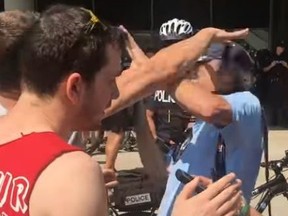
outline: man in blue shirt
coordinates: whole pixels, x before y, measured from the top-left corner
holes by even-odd
[[[246,90],[249,86],[249,79],[253,66],[253,62],[247,52],[241,46],[234,44],[212,44],[208,49],[206,54],[202,56],[196,64],[191,75],[192,79],[180,81],[178,85],[171,90],[172,94],[179,104],[188,110],[194,113],[198,118],[193,128],[193,137],[176,152],[175,151],[173,156],[174,160],[171,165],[169,178],[166,187],[166,191],[161,204],[159,216],[171,215],[171,209],[176,197],[184,186],[176,179],[175,175],[176,169],[181,169],[192,175],[199,175],[213,178],[211,170],[215,168],[215,159],[219,135],[221,135],[226,145],[226,157],[225,159],[227,172],[234,172],[242,182],[242,187],[243,195],[249,204],[252,190],[254,188],[259,169],[262,153],[262,117],[260,102],[255,96]],[[203,91],[193,89],[193,85],[198,85],[202,87]],[[186,93],[194,91],[192,95]]]

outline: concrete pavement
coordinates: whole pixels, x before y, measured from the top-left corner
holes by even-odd
[[[277,129],[269,131],[269,159],[272,160],[281,159],[285,155],[284,151],[288,148],[288,131],[286,130]],[[117,159],[116,165],[116,169],[120,170],[123,169],[131,169],[142,166],[139,156],[137,152],[127,153],[129,152],[120,152]],[[278,196],[272,200],[272,216],[288,216],[288,200],[282,196]],[[261,169],[258,178],[256,186],[261,184],[265,182],[264,169]],[[96,155],[95,157],[100,164],[105,163],[105,155]],[[251,205],[254,207],[258,199],[252,201]],[[263,215],[268,216],[267,209]],[[269,175],[272,176],[272,171]],[[286,176],[288,177],[287,173]]]

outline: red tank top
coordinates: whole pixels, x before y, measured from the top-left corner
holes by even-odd
[[[69,145],[54,133],[50,132],[45,132],[41,133],[33,133],[13,141],[0,146],[0,216],[29,216],[29,202],[32,191],[37,179],[43,170],[58,157],[65,153],[75,151],[79,151],[80,149]]]

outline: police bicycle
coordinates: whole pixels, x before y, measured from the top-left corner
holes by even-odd
[[[255,188],[252,192],[252,199],[254,199],[259,196],[261,195],[261,197],[255,208],[258,212],[263,213],[266,208],[270,205],[271,200],[275,197],[282,195],[288,200],[288,185],[287,180],[283,173],[288,170],[288,150],[286,150],[285,153],[285,157],[279,160],[275,160],[269,161],[266,163],[261,163],[261,167],[266,167],[266,166],[276,174],[265,183]],[[271,209],[268,214],[271,215]]]

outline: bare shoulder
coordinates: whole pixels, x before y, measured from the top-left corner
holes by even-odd
[[[51,163],[42,173],[39,177],[36,183],[30,199],[30,215],[40,215],[45,214],[53,216],[64,215],[105,215],[106,207],[105,193],[105,190],[103,176],[99,164],[89,156],[82,152],[72,152],[64,154]]]
[[[47,178],[47,180],[50,180],[50,178],[53,178],[55,183],[55,178],[59,179],[60,180],[72,177],[80,180],[84,175],[86,180],[87,177],[102,177],[100,165],[88,155],[86,153],[79,151],[76,152],[74,152],[66,153],[61,156],[53,161],[43,172],[39,179],[43,177]]]
[[[95,169],[95,168],[100,170],[100,167],[98,163],[94,160],[87,154],[81,151],[74,151],[76,152],[71,152],[63,154],[52,163],[49,166],[49,167],[57,169],[68,168],[75,171],[75,170],[80,168],[82,169],[84,168],[83,172],[84,171],[91,168]]]

